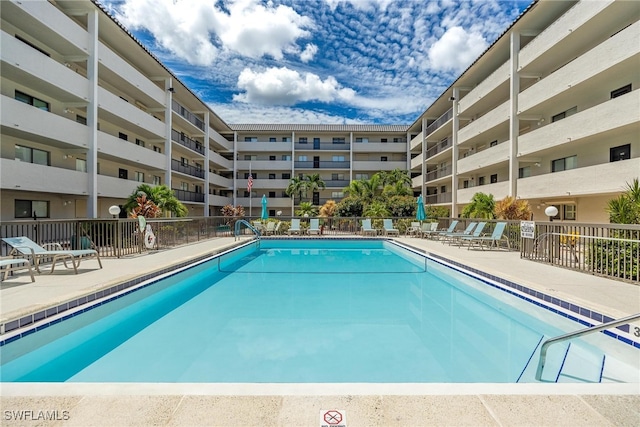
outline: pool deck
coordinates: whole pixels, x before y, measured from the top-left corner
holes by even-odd
[[[2,383],[0,387],[3,426],[20,425],[139,425],[312,426],[321,425],[321,412],[325,410],[345,410],[347,426],[428,426],[435,425],[516,426],[560,425],[577,426],[640,426],[640,383],[627,384],[29,384]],[[3,322],[148,274],[209,254],[221,252],[238,244],[233,238],[218,238],[172,249],[117,259],[102,259],[104,269],[99,269],[95,260],[82,261],[77,275],[59,265],[52,275],[37,274],[33,284],[26,272],[17,274],[0,284],[0,317]],[[469,250],[426,239],[400,237],[395,239],[401,243],[500,277],[615,318],[640,312],[640,285],[616,281],[521,259],[518,252]]]

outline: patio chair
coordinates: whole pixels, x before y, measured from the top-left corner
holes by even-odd
[[[102,267],[101,261],[97,250],[92,249],[72,250],[65,250],[57,243],[40,246],[27,237],[1,238],[5,243],[13,248],[8,255],[20,255],[29,259],[35,267],[36,271],[40,273],[39,265],[43,259],[51,258],[51,270],[49,274],[53,273],[55,266],[58,261],[62,261],[67,269],[68,267],[66,262],[70,260],[75,273],[78,273],[77,268],[84,257],[95,257],[101,269]],[[48,247],[55,247],[57,250],[49,250]]]
[[[453,220],[448,228],[444,230],[440,230],[435,232],[436,233],[432,233],[432,235],[435,239],[439,239],[439,238],[447,233],[451,233],[454,232],[454,231],[457,226],[459,222],[459,220]]]
[[[310,219],[310,225],[308,230],[308,234],[311,235],[320,235],[320,231],[319,220],[318,218],[314,218]]]
[[[483,251],[485,243],[489,244],[489,248],[494,246],[499,247],[499,243],[504,239],[506,240],[508,249],[510,249],[510,245],[508,240],[504,234],[505,229],[507,224],[506,222],[500,222],[496,224],[496,225],[491,235],[489,236],[477,236],[479,237],[467,236],[462,238],[462,241],[469,241],[468,249],[470,249],[473,244],[478,244]]]
[[[300,227],[300,219],[298,218],[294,218],[291,220],[291,224],[288,230],[288,235],[295,234],[301,235],[302,231]]]
[[[387,235],[398,235],[399,237],[399,230],[395,228],[394,227],[392,219],[383,219],[383,224],[384,234]]]
[[[469,235],[461,235],[453,236],[449,241],[450,246],[454,242],[461,247],[462,245],[462,238],[467,237],[481,237],[482,234],[485,227],[487,223],[485,222],[479,222],[473,231],[474,232]]]
[[[407,236],[411,235],[418,236],[421,230],[421,226],[420,222],[411,222],[411,226],[407,227],[405,234]]]
[[[477,222],[470,222],[467,226],[465,230],[461,232],[447,232],[440,235],[440,239],[443,244],[448,241],[451,241],[459,237],[467,236],[472,235],[474,229],[476,228]]]
[[[263,234],[268,235],[273,235],[275,230],[276,224],[276,223],[272,221],[267,223],[265,228],[264,229]]]
[[[433,235],[433,234],[438,232],[438,223],[436,222],[433,222],[429,223],[423,223],[420,232],[420,237],[422,238],[426,237],[428,238]]]
[[[376,236],[377,234],[377,230],[373,228],[372,227],[371,223],[371,219],[364,219],[362,220],[362,224],[361,231],[363,236],[369,234]]]
[[[2,281],[8,278],[10,272],[27,268],[29,272],[32,282],[35,281],[31,264],[29,260],[21,258],[0,258],[0,271],[4,272]]]

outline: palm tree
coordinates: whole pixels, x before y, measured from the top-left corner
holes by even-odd
[[[308,187],[308,182],[305,180],[298,177],[291,178],[288,186],[285,191],[286,194],[292,198],[292,214],[294,211],[295,196],[298,195],[301,201],[307,195]]]
[[[173,191],[165,185],[153,186],[146,184],[140,184],[128,198],[123,207],[126,212],[130,212],[138,206],[138,197],[143,194],[145,195],[147,200],[152,201],[165,214],[169,213],[177,217],[183,217],[188,214],[188,210],[176,196]]]
[[[631,183],[627,183],[627,190],[617,198],[613,199],[608,202],[607,210],[609,214],[611,223],[634,224],[640,224],[640,181],[636,178]]]
[[[412,181],[407,171],[397,168],[392,171],[381,171],[377,173],[382,181],[383,186],[400,184],[402,186],[411,186]]]
[[[491,219],[495,218],[495,202],[492,194],[487,194],[480,192],[474,194],[469,204],[462,210],[461,216],[465,218],[474,218]]]
[[[296,215],[301,216],[311,216],[309,217],[317,216],[318,212],[318,208],[314,206],[311,202],[301,202],[299,206],[299,208],[295,213]]]
[[[365,192],[365,188],[363,184],[363,180],[355,180],[350,182],[349,186],[342,188],[345,195],[351,196],[356,198],[360,198],[364,197]]]
[[[325,183],[322,179],[319,174],[313,174],[311,175],[307,175],[306,174],[305,179],[307,182],[307,190],[313,193],[314,192],[326,188],[326,184]]]

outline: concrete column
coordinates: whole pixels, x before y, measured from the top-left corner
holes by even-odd
[[[457,197],[458,178],[457,169],[457,163],[459,155],[458,140],[459,123],[458,110],[458,105],[460,94],[460,88],[453,88],[453,98],[452,116],[453,120],[452,133],[452,170],[451,191],[452,195],[451,206],[451,217],[455,218],[458,216]]]
[[[204,211],[204,216],[207,217],[211,215],[209,215],[210,205],[210,196],[209,192],[210,174],[209,170],[210,168],[210,150],[209,146],[210,128],[210,116],[208,110],[203,113],[204,117],[205,131],[204,139],[205,159],[204,170],[205,182],[203,191],[204,193],[204,202],[205,206]]]
[[[520,47],[520,34],[516,32],[512,32],[510,36],[510,106],[509,136],[510,138],[509,145],[509,196],[513,197],[517,197],[517,185],[519,165],[517,156],[518,152],[519,119],[518,116],[518,96],[520,88],[520,84],[518,70],[518,59]]]
[[[426,137],[427,119],[423,117],[421,123],[422,134],[421,141],[421,172],[422,178],[421,189],[421,193],[426,202],[426,160],[427,142]]]
[[[87,114],[87,125],[89,132],[89,136],[87,156],[87,173],[88,179],[87,194],[88,198],[87,203],[87,218],[96,218],[99,216],[97,199],[98,199],[98,162],[97,158],[98,150],[98,69],[99,23],[97,10],[91,10],[87,16],[87,24],[89,41],[88,46],[87,71],[87,79],[89,84]]]
[[[166,134],[165,138],[164,151],[166,163],[165,164],[166,171],[165,176],[165,185],[170,188],[172,188],[172,174],[171,170],[172,150],[171,134],[172,128],[172,105],[174,89],[173,86],[172,78],[167,78],[165,81],[166,106],[165,113],[165,130]]]
[[[237,206],[237,193],[238,187],[237,183],[238,181],[237,174],[238,172],[237,165],[238,147],[237,149],[238,139],[238,132],[234,131],[233,155],[233,181],[232,204],[233,206]]]
[[[349,177],[350,183],[353,178],[353,146],[354,142],[353,137],[353,132],[350,132],[350,137],[349,135],[350,141],[350,157],[349,155],[350,169]]]

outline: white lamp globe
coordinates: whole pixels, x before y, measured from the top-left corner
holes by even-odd
[[[554,206],[550,206],[545,209],[545,215],[547,215],[549,217],[555,217],[558,213],[558,209]]]
[[[120,207],[116,205],[112,205],[108,210],[111,215],[115,216],[119,215],[120,211],[121,211]]]

